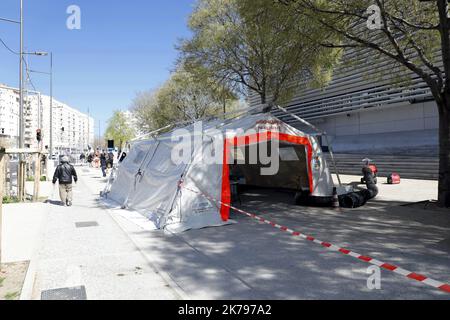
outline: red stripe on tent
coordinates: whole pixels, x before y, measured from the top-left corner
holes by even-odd
[[[226,204],[231,205],[231,188],[229,176],[230,176],[230,170],[228,164],[230,160],[228,141],[225,138],[224,147],[224,162],[222,176],[223,177],[222,182],[222,194],[221,217],[224,222],[229,221],[230,211],[230,207]]]
[[[221,216],[223,221],[229,221],[230,210],[227,206],[231,205],[231,193],[229,175],[230,154],[231,152],[230,147],[232,146],[236,147],[245,146],[252,144],[270,141],[273,139],[294,144],[306,146],[309,165],[308,168],[310,191],[312,194],[314,191],[314,183],[312,171],[313,150],[311,142],[308,137],[302,137],[268,131],[268,132],[259,133],[241,137],[237,137],[229,139],[225,139],[224,148],[224,160],[222,176],[222,193]]]
[[[387,263],[386,263],[381,266],[381,267],[387,270],[392,271],[396,271],[394,270],[398,269],[398,267]]]
[[[309,236],[308,235],[307,240],[312,241],[316,240],[315,239],[314,237]]]
[[[299,236],[302,234],[299,232],[295,232],[291,235],[295,236]]]
[[[304,145],[307,147],[307,151],[309,165],[308,172],[310,188],[310,192],[313,193],[314,191],[314,184],[312,170],[313,150],[311,142],[309,139],[310,138],[294,136],[286,134],[281,134],[280,132],[279,136],[279,140],[281,141],[288,142],[293,144]]]
[[[346,249],[341,248],[339,251],[342,253],[347,255],[351,253],[351,251]]]
[[[285,232],[289,229],[286,227],[281,227],[280,229]]]
[[[408,277],[408,278],[416,280],[420,282],[424,281],[425,280],[429,278],[427,277],[426,277],[420,274],[412,273],[406,277]]]
[[[330,243],[324,242],[323,241],[322,246],[329,248],[332,246]]]

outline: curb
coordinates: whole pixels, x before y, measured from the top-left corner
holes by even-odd
[[[51,212],[46,212],[43,220],[39,229],[39,235],[36,242],[36,247],[31,258],[30,262],[25,279],[22,290],[19,300],[33,300],[34,291],[36,282],[37,270],[41,247],[44,239],[44,235],[45,227],[47,226],[49,214]]]
[[[27,301],[32,300],[33,293],[35,281],[36,280],[37,268],[37,262],[35,262],[35,259],[32,259],[29,264],[24,282],[19,300],[25,300]]]

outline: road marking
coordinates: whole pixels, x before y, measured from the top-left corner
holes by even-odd
[[[234,207],[230,205],[222,203],[222,202],[198,191],[186,187],[182,184],[180,184],[181,187],[187,190],[200,195],[218,204],[224,205],[235,211],[245,215],[262,223],[269,225],[286,233],[287,232],[296,237],[304,239],[317,244],[332,251],[336,251],[348,256],[350,256],[359,260],[395,273],[435,288],[450,294],[450,285],[433,279],[421,274],[409,271],[391,264],[382,262],[371,257],[363,255],[341,247],[316,239],[315,237],[304,235],[300,232],[292,230],[286,227],[273,222],[259,216]]]

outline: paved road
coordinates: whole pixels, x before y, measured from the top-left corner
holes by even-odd
[[[96,199],[104,184],[99,171],[81,171],[81,183],[76,189],[75,207],[69,210],[52,205],[39,268],[39,288],[45,289],[82,284],[86,285],[88,298],[101,299],[115,298],[120,299],[150,298],[171,299],[179,297],[195,299],[450,299],[449,295],[387,271],[382,271],[382,290],[367,289],[368,264],[304,241],[296,239],[275,229],[238,215],[232,217],[239,223],[224,227],[190,231],[179,235],[164,234],[160,231],[148,231],[121,216],[121,210],[106,210]],[[244,208],[292,228],[328,241],[429,276],[441,281],[450,281],[450,216],[446,214],[433,214],[423,211],[400,207],[387,209],[379,205],[354,211],[337,212],[323,209],[306,209],[290,205],[291,198],[282,193],[270,194],[255,192],[243,196]],[[75,222],[98,221],[101,227],[76,230]]]
[[[98,193],[94,194],[89,186],[97,177],[84,173],[79,168],[81,178],[79,184],[75,187],[74,206],[70,208],[65,208],[58,205],[55,198],[53,202],[48,205],[47,218],[42,236],[42,241],[36,263],[36,279],[33,295],[33,299],[40,299],[42,291],[85,286],[87,298],[96,300],[115,299],[139,300],[144,299],[180,299],[179,295],[158,272],[111,217],[108,212],[98,202]],[[97,227],[76,228],[76,223],[93,222],[99,223]]]

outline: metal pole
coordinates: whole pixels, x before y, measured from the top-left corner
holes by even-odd
[[[20,35],[19,70],[19,120],[19,149],[24,149],[24,98],[23,67],[23,56],[24,52],[23,43],[23,31],[24,27],[23,22],[23,0],[20,0]],[[24,170],[23,160],[24,160],[22,153],[19,157],[18,183],[18,198],[19,202],[23,202],[24,189],[25,187],[23,182]]]
[[[6,155],[3,150],[0,150],[0,270],[1,272],[2,254],[2,221],[3,219],[2,214],[3,214],[2,210],[4,193],[4,185],[3,181],[6,179],[5,172],[5,159]]]
[[[24,108],[23,103],[24,105],[23,97],[24,99],[23,92],[23,0],[20,0],[20,52],[19,56],[20,62],[19,87],[20,95],[19,108],[19,148],[23,150],[24,144]]]
[[[88,115],[87,120],[88,124],[87,137],[87,144],[85,144],[85,148],[86,147],[88,148],[90,145],[90,108],[88,108]]]
[[[42,129],[43,125],[42,127],[42,112],[41,99],[41,95],[42,94],[38,93],[38,123],[38,129]]]
[[[99,137],[98,135],[99,139],[99,143],[102,144],[101,141],[101,120],[99,120]],[[102,147],[103,149],[103,146]]]
[[[49,159],[52,160],[53,154],[53,54],[51,51],[50,56],[50,136],[49,155]]]

